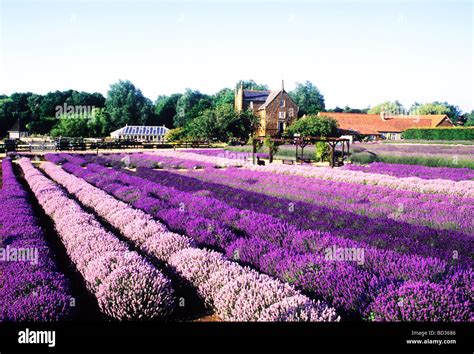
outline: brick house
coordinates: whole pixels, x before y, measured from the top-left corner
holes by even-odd
[[[285,90],[282,82],[282,89],[276,91],[264,90],[244,90],[241,83],[239,88],[235,90],[234,110],[239,111],[247,109],[252,110],[254,114],[260,118],[260,127],[257,132],[257,136],[277,136],[282,133],[289,125],[297,119],[299,108]]]
[[[403,132],[410,128],[421,128],[452,127],[454,125],[447,115],[390,115],[386,113],[375,114],[342,113],[324,112],[320,112],[318,115],[334,118],[338,122],[339,128],[343,134],[350,135],[356,134],[365,136],[372,140],[384,139],[391,140],[400,140]]]

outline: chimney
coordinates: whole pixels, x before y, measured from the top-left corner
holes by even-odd
[[[388,115],[385,111],[381,111],[380,116],[381,119],[385,121],[386,119],[387,121]]]

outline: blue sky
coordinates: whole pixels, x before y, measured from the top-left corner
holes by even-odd
[[[207,93],[213,93],[224,87],[232,87],[240,79],[251,79],[279,89],[283,78],[288,91],[294,88],[295,82],[311,80],[325,96],[327,107],[343,106],[364,107],[397,98],[408,107],[415,101],[423,102],[442,100],[458,105],[466,112],[474,108],[474,46],[473,1],[465,1],[225,1],[46,1],[0,0],[0,93],[25,92],[45,93],[49,91],[71,89],[106,93],[110,84],[121,79],[129,79],[153,101],[158,95],[180,92],[189,87]]]

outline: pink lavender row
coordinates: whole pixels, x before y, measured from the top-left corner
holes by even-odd
[[[321,302],[316,302],[302,295],[286,284],[227,260],[220,253],[194,248],[194,242],[187,237],[170,232],[161,224],[153,220],[151,216],[114,198],[83,180],[65,172],[54,164],[47,162],[40,166],[51,178],[62,185],[85,205],[90,207],[144,252],[173,267],[177,274],[195,287],[208,306],[215,309],[220,317],[225,320],[234,321],[334,321],[339,320],[334,310]]]
[[[405,190],[396,190],[385,187],[321,180],[317,184],[311,179],[300,176],[291,176],[231,167],[224,170],[217,170],[211,167],[206,167],[204,172],[199,169],[193,172],[194,177],[208,181],[223,184],[228,184],[240,189],[244,189],[272,195],[282,195],[292,200],[297,199],[323,205],[333,209],[342,209],[348,212],[375,217],[387,218],[398,221],[441,229],[457,230],[469,234],[473,233],[474,221],[470,216],[474,211],[474,198],[463,198],[441,194],[427,194]],[[85,155],[86,160],[115,166],[121,166],[117,155],[98,157],[91,155]],[[129,162],[136,166],[150,166],[149,162],[150,154],[138,154],[129,157]],[[189,175],[189,171],[185,172],[172,168],[168,171]],[[59,159],[64,161],[64,156]],[[190,165],[196,166],[197,162]]]
[[[170,170],[149,172],[148,174],[160,174],[165,181],[169,178],[172,180],[179,179],[180,183],[176,185],[178,189],[189,191],[193,190],[208,189],[214,198],[226,199],[234,197],[242,191],[261,193],[271,196],[287,198],[284,209],[292,202],[296,209],[302,212],[301,207],[309,203],[320,205],[335,210],[343,210],[347,213],[355,214],[354,221],[360,215],[375,218],[389,219],[398,222],[427,226],[431,228],[455,230],[468,234],[474,234],[474,221],[471,216],[474,212],[474,198],[462,198],[439,194],[426,194],[402,190],[394,190],[386,187],[359,185],[349,183],[319,180],[317,184],[304,177],[253,171],[231,167],[224,170],[200,170],[191,172],[187,171]],[[147,179],[145,169],[138,167],[137,174]],[[333,211],[314,217],[317,219],[331,216]]]
[[[300,239],[294,238],[292,242],[286,239],[287,249],[271,243],[274,239],[269,236],[266,240],[256,237],[235,239],[227,248],[228,257],[234,257],[237,251],[239,259],[283,280],[288,281],[329,301],[343,310],[359,311],[367,317],[373,312],[372,307],[366,308],[371,301],[386,293],[380,289],[394,281],[393,276],[401,277],[394,283],[399,284],[408,274],[408,279],[423,279],[424,283],[432,284],[428,279],[441,277],[445,272],[445,265],[434,260],[405,256],[401,257],[394,252],[379,252],[370,248],[366,249],[366,261],[367,269],[359,269],[346,262],[329,262],[311,254],[296,254],[291,246],[295,247],[297,242],[306,247],[309,241],[315,249],[323,249],[329,246],[348,247],[361,246],[350,242],[344,243],[327,235],[315,235],[311,232],[300,234]],[[120,189],[123,200],[129,199],[134,205],[147,209],[146,202],[154,209],[160,209],[167,207],[162,203],[156,203],[147,198],[140,198],[138,190],[127,189],[116,182],[121,178],[116,174],[110,176],[111,170],[102,170],[102,174],[91,174],[90,167],[86,170],[67,164],[63,166],[94,183],[100,183],[101,187],[113,194]],[[156,212],[171,225],[184,225],[188,233],[194,232],[199,225],[192,222],[198,219],[202,225],[208,227],[213,224],[191,214],[188,220],[186,213],[178,211],[165,210],[164,213]],[[454,293],[453,302],[452,320],[461,320],[466,318],[465,287],[458,287]],[[431,321],[443,318],[443,308],[435,307]],[[425,310],[422,306],[414,312],[410,320],[414,320]],[[370,268],[385,272],[384,277],[368,271]],[[202,209],[207,205],[203,200],[196,200]],[[141,190],[147,189],[147,183],[140,183]],[[449,289],[448,283],[441,285],[445,292]],[[278,240],[278,230],[273,230],[273,236]],[[198,233],[193,235],[205,243]],[[170,197],[174,194],[170,190],[166,195]],[[373,318],[382,320],[383,316],[377,316]],[[188,209],[188,199],[184,203]],[[258,220],[253,217],[248,221]],[[393,278],[386,278],[391,273]],[[112,180],[107,181],[108,174]],[[219,215],[227,215],[221,211]],[[215,243],[211,239],[207,242]],[[376,301],[390,301],[390,299]]]
[[[188,208],[202,217],[223,221],[221,210],[228,210],[226,213],[227,227],[213,221],[214,229],[219,231],[222,238],[234,239],[226,228],[240,228],[236,220],[240,220],[239,209],[246,213],[255,212],[262,216],[247,215],[247,220],[265,220],[258,225],[247,223],[248,233],[255,232],[265,223],[276,225],[282,219],[302,229],[329,231],[332,235],[344,238],[352,238],[359,241],[363,239],[366,246],[371,245],[379,248],[394,249],[400,252],[445,259],[455,264],[471,264],[470,255],[472,251],[470,236],[451,230],[437,230],[423,226],[418,226],[380,217],[369,218],[341,210],[328,209],[301,202],[263,195],[212,183],[203,183],[189,177],[172,174],[162,171],[138,168],[136,175],[143,179],[134,180],[132,175],[129,180],[122,180],[143,193],[163,199],[177,207],[184,202]],[[191,236],[203,239],[208,232],[199,229],[196,219],[194,221],[193,231],[189,231]],[[148,181],[155,183],[160,187],[149,192],[138,186],[146,185]],[[123,190],[119,189],[119,197],[126,196],[126,193],[131,193],[128,197],[134,197],[134,191]],[[214,236],[208,236],[207,242],[218,242]],[[206,196],[196,196],[201,190],[206,190]],[[89,169],[101,171],[91,163]],[[288,212],[289,205],[293,206],[295,212]],[[267,222],[270,215],[277,219]],[[268,235],[273,235],[275,231],[267,230]],[[102,179],[98,184],[106,183],[107,179]],[[163,210],[158,217],[165,218]],[[174,227],[180,227],[184,224],[178,224]],[[240,169],[236,174],[243,173]],[[473,223],[468,218],[467,223]],[[350,191],[346,198],[350,198]],[[201,206],[208,205],[206,209]],[[243,221],[239,225],[245,225]]]
[[[432,167],[429,167],[417,165],[395,164],[390,164],[379,162],[375,162],[367,165],[356,165],[352,164],[343,166],[343,170],[360,171],[366,173],[374,173],[388,175],[398,177],[418,177],[424,179],[439,179],[456,181],[469,180],[474,180],[474,170],[467,168]]]
[[[172,312],[174,305],[174,296],[170,280],[135,252],[129,250],[127,246],[111,233],[105,230],[93,215],[85,212],[56,185],[35,168],[27,158],[21,158],[19,163],[24,173],[26,180],[46,214],[50,216],[72,262],[83,277],[88,289],[95,297],[102,312],[110,318],[120,320],[141,320],[166,317]]]
[[[252,161],[253,156],[251,152],[242,152],[232,151],[221,149],[188,149],[183,151],[187,153],[194,153],[206,156],[210,156],[221,157],[229,159],[238,159],[246,161]],[[265,153],[255,153],[256,157],[267,159],[269,158],[269,154]]]
[[[0,258],[0,321],[14,321],[37,322],[58,321],[70,319],[73,314],[73,308],[69,305],[74,304],[68,279],[59,271],[53,255],[45,238],[44,233],[37,220],[29,203],[27,193],[19,183],[14,174],[11,160],[7,158],[2,161],[3,185],[0,195],[2,202],[2,209],[0,213],[0,245],[5,255],[12,259]],[[30,257],[18,259],[18,252],[23,252]]]
[[[285,165],[277,163],[270,164],[263,166],[259,166],[248,163],[243,163],[237,164],[235,160],[212,156],[206,156],[198,154],[181,151],[160,150],[152,152],[155,155],[164,156],[170,158],[188,159],[197,163],[210,163],[221,166],[238,166],[255,171],[261,171],[291,175],[301,176],[311,178],[352,183],[382,186],[394,189],[410,190],[422,193],[439,193],[463,197],[474,197],[474,181],[427,180],[416,177],[408,177],[400,178],[392,176],[339,169],[335,169],[301,165]]]

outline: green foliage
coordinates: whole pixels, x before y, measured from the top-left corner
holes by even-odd
[[[228,88],[223,88],[225,89],[222,89],[218,92],[212,97],[213,105],[215,107],[221,106],[224,105],[233,105],[234,103],[234,91]]]
[[[200,114],[187,125],[187,135],[193,139],[213,139],[223,142],[227,142],[232,139],[244,142],[248,141],[250,135],[254,132],[258,125],[259,120],[249,111],[236,112],[231,104],[221,104],[215,108],[207,109]]]
[[[302,83],[297,83],[296,87],[293,91],[289,93],[290,97],[295,101],[299,108],[299,115],[313,115],[325,110],[325,104],[324,97],[318,89],[318,88],[308,81]]]
[[[129,81],[124,81],[120,80],[119,82],[111,85],[107,95],[106,104],[107,111],[110,117],[110,123],[109,132],[125,126],[126,124],[133,125],[147,125],[152,122],[154,117],[153,112],[153,106],[151,101],[143,95],[141,91],[137,88]]]
[[[186,89],[184,94],[177,100],[176,107],[176,113],[173,120],[175,127],[183,127],[190,123],[191,121],[203,112],[203,111],[212,107],[212,101],[210,96],[203,94],[198,91],[194,91],[190,89]]]
[[[393,101],[395,102],[388,101],[384,102],[369,109],[368,113],[371,114],[379,114],[383,112],[391,114],[401,114],[405,112],[405,109],[401,103],[397,100]]]
[[[325,142],[320,142],[322,141],[318,142],[317,141],[315,148],[315,156],[317,160],[322,162],[327,161],[329,161],[330,155],[330,150],[328,144]]]
[[[434,101],[436,102],[421,104],[416,102],[410,109],[410,113],[415,114],[424,115],[445,114],[455,123],[461,122],[463,119],[461,115],[461,112],[458,106],[452,105],[446,102],[442,102]]]
[[[90,133],[88,124],[89,118],[82,115],[64,115],[59,118],[58,124],[51,130],[51,136],[56,137],[88,137]]]
[[[288,127],[287,132],[290,136],[292,136],[297,133],[303,136],[312,136],[316,137],[329,136],[335,136],[337,133],[337,121],[332,118],[324,116],[318,116],[310,115],[299,119],[290,126]]]
[[[241,83],[242,85],[244,90],[269,90],[269,89],[268,85],[262,84],[257,84],[254,80],[250,79],[252,80],[242,80],[237,83],[237,88],[240,88]]]
[[[447,127],[445,128],[415,128],[406,130],[402,135],[404,139],[438,140],[474,140],[474,127],[465,127],[467,128],[459,127]]]
[[[173,120],[176,113],[176,106],[177,102],[181,96],[181,94],[173,94],[170,96],[159,96],[155,102],[155,106],[156,124],[159,125],[163,125],[169,128],[173,128],[174,124]]]
[[[352,108],[346,105],[344,108],[341,108],[337,106],[333,109],[326,110],[329,112],[342,113],[352,113],[367,114],[369,110],[369,108],[362,109]]]
[[[183,128],[174,128],[176,129],[171,129],[167,132],[165,136],[165,140],[169,142],[173,142],[177,141],[182,140],[185,138],[185,132]]]
[[[465,121],[465,126],[474,126],[474,110],[473,110],[469,113],[464,114],[463,120]]]

